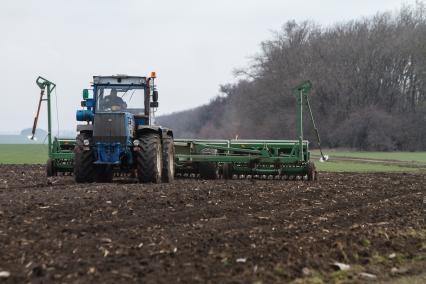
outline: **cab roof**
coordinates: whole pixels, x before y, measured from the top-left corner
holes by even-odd
[[[121,74],[117,74],[119,75],[103,76],[93,76],[93,84],[98,85],[145,85],[146,83],[146,77],[142,76],[132,76]]]

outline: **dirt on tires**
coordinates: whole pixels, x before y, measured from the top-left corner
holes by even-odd
[[[171,184],[141,184],[118,178],[111,184],[76,184],[72,177],[45,178],[45,166],[1,165],[0,170],[0,282],[11,283],[269,283],[361,283],[378,280],[386,281],[403,276],[421,274],[426,268],[426,174],[382,173],[361,174],[339,173],[321,174],[318,182],[262,180],[219,180],[177,179]]]

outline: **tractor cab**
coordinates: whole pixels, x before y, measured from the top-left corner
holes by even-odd
[[[96,108],[96,112],[117,112],[124,111],[129,112],[135,115],[145,115],[145,96],[149,96],[148,91],[150,87],[146,85],[146,77],[134,77],[134,79],[123,83],[123,77],[113,76],[111,77],[102,77],[104,78],[95,77],[96,87]],[[113,82],[118,80],[121,79],[119,84],[113,84],[119,82]]]

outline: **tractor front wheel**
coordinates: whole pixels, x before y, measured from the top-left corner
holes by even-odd
[[[76,183],[89,183],[94,181],[94,175],[95,173],[93,164],[94,160],[94,154],[92,149],[88,150],[85,150],[84,140],[89,140],[89,145],[91,144],[92,140],[90,135],[86,134],[78,134],[76,140],[76,145],[74,149],[74,155],[75,153],[74,162],[74,175]]]
[[[144,134],[139,137],[141,150],[136,152],[137,171],[138,177],[139,182],[146,183],[160,183],[162,179],[162,150],[160,136],[154,133],[147,133],[149,134]]]

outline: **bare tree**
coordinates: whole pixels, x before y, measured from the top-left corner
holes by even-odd
[[[220,86],[222,95],[213,100],[210,104],[194,109],[161,117],[160,122],[176,129],[179,136],[218,138],[230,138],[237,134],[242,138],[290,138],[295,136],[295,99],[291,93],[291,88],[301,81],[308,79],[313,82],[314,91],[311,97],[312,103],[325,144],[331,147],[348,147],[371,150],[411,150],[426,149],[426,9],[423,2],[418,2],[413,6],[405,6],[397,13],[382,13],[371,17],[323,28],[307,21],[300,23],[289,21],[269,40],[262,43],[260,52],[246,69],[235,71],[241,80],[236,83]],[[310,125],[307,123],[308,138],[314,138],[309,136]]]

